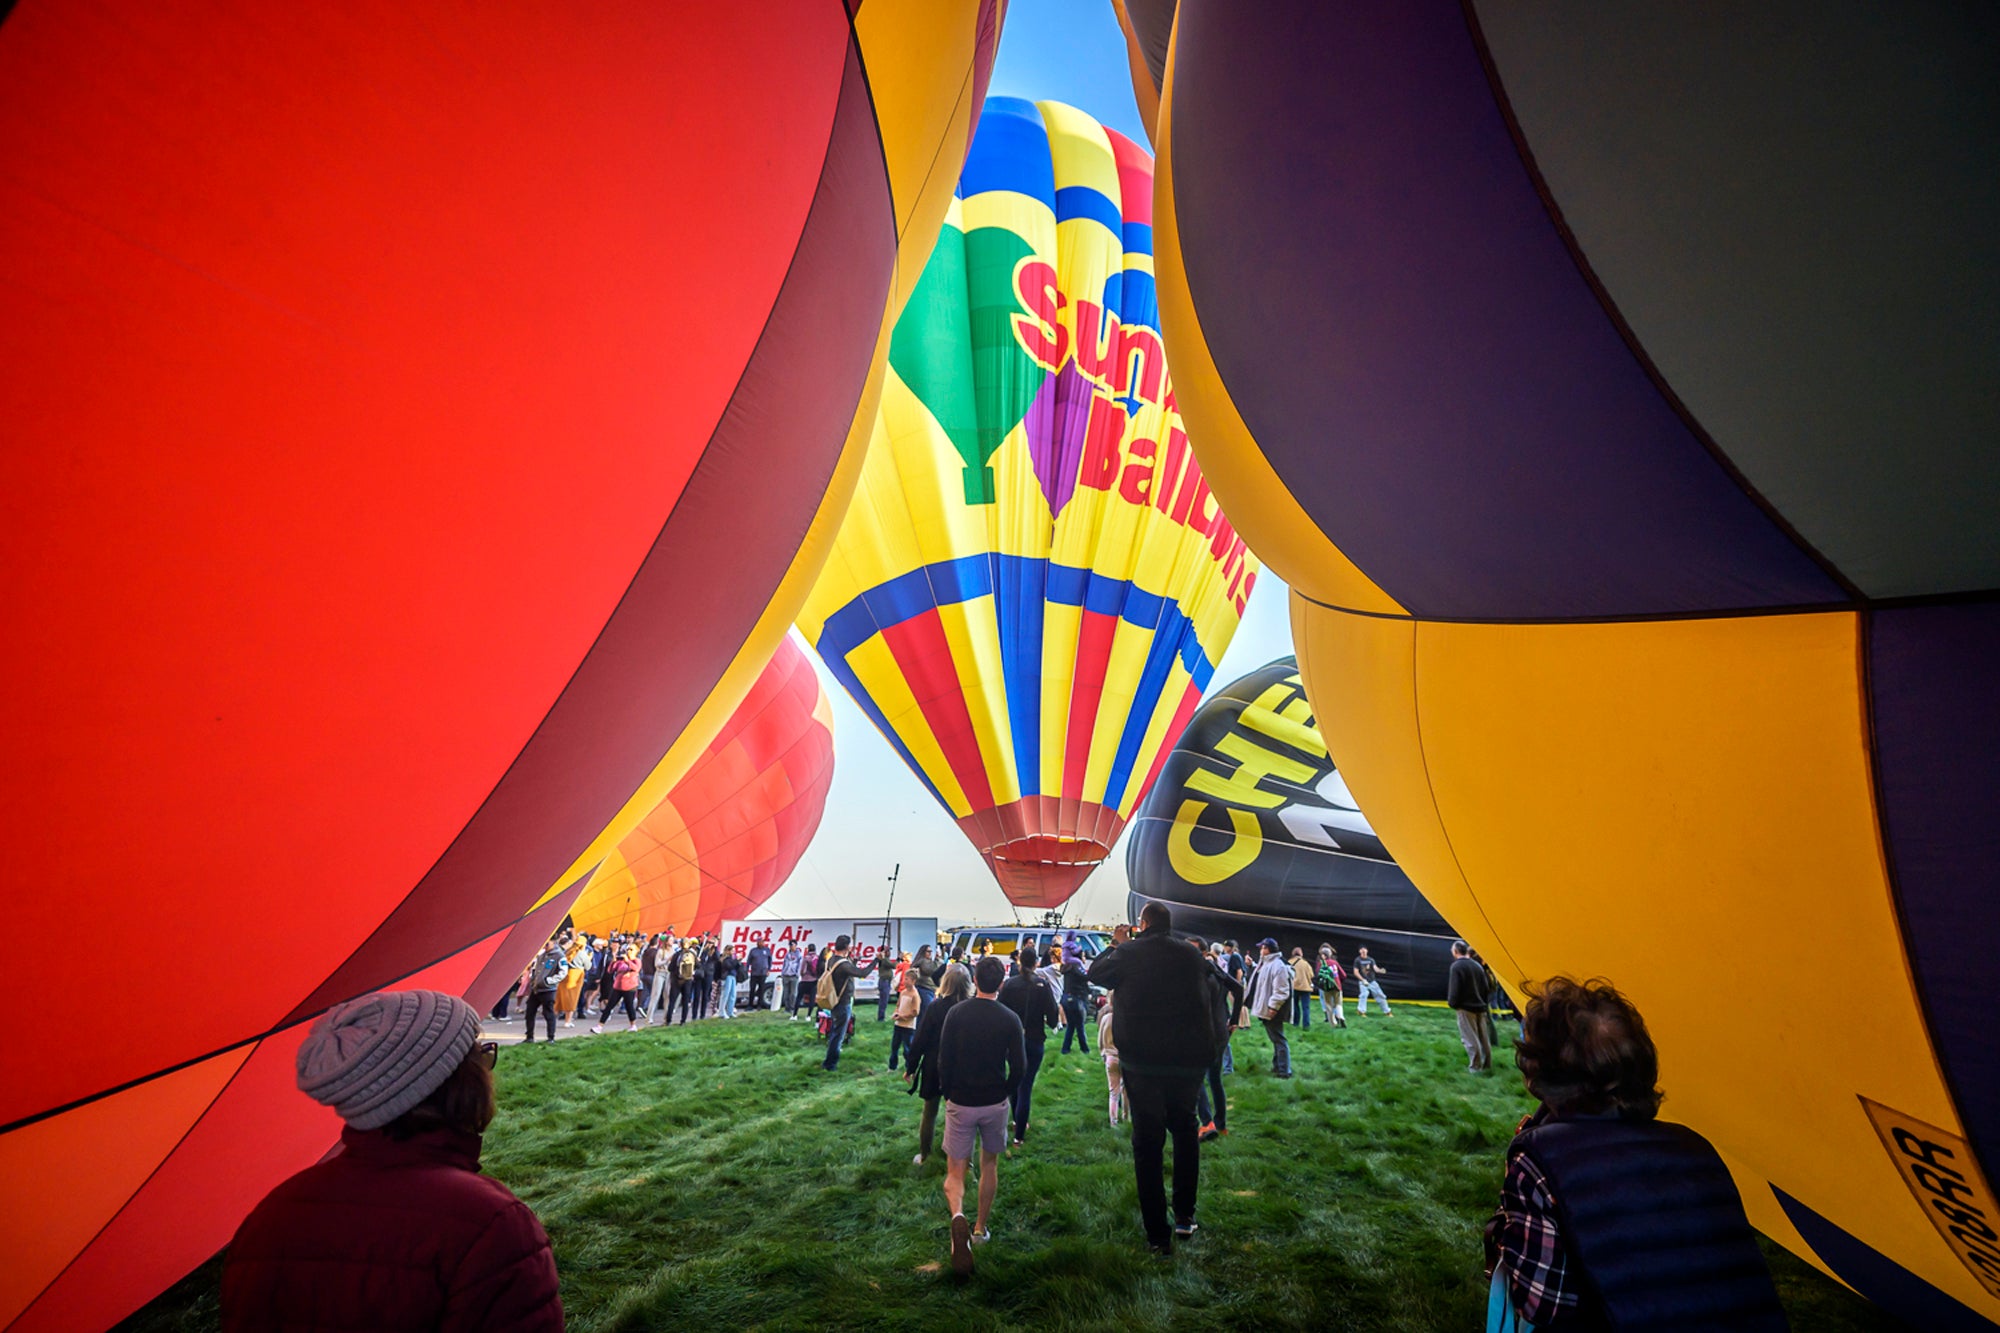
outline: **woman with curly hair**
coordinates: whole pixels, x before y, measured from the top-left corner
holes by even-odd
[[[1639,1011],[1608,982],[1558,977],[1530,990],[1516,1062],[1540,1107],[1524,1120],[1508,1151],[1499,1207],[1486,1227],[1490,1330],[1702,1329],[1781,1333],[1788,1325],[1732,1179],[1713,1147],[1694,1130],[1656,1118],[1661,1103],[1656,1050]]]

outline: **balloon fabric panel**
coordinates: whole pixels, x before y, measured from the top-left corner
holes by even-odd
[[[1191,460],[1165,359],[1152,271],[1151,159],[1141,148],[1063,104],[989,100],[938,245],[892,338],[888,380],[857,499],[799,624],[833,672],[976,845],[1017,905],[1060,905],[1105,855],[1157,769],[1163,745],[1191,709],[1239,619],[1257,568]]]
[[[11,612],[25,625],[0,667],[14,709],[0,798],[24,845],[95,845],[100,878],[144,888],[120,908],[160,975],[198,973],[208,1001],[163,1028],[106,1030],[80,1055],[53,1032],[22,1032],[0,1062],[0,1155],[114,1104],[136,1118],[123,1142],[167,1152],[173,1110],[148,1089],[268,1045],[335,1002],[485,952],[450,982],[484,1009],[640,815],[633,792],[670,785],[745,692],[810,585],[859,470],[895,311],[946,208],[998,35],[992,0],[944,0],[885,32],[904,0],[879,0],[860,24],[838,0],[614,10],[585,25],[553,12],[468,23],[376,6],[245,18],[229,4],[62,6],[29,1],[0,20],[0,231],[12,317],[0,325],[0,410],[14,429],[0,545]],[[294,1091],[265,1105],[273,1138],[241,1133],[209,1172],[155,1176],[145,1207],[207,1219],[166,1246],[122,1219],[92,1242],[109,1193],[52,1189],[24,1284],[0,1289],[34,1321],[66,1322],[88,1286],[92,1323],[112,1323],[219,1244],[218,1179],[251,1201],[283,1173],[281,1141],[317,1109]],[[217,933],[253,917],[289,940],[287,981],[214,960]],[[18,913],[44,910],[51,890],[30,873],[8,900]]]
[[[721,732],[670,793],[615,850],[599,880],[581,896],[570,915],[575,928],[592,933],[711,930],[726,917],[746,916],[780,888],[816,834],[834,772],[830,712],[818,677],[803,649],[788,636]]]
[[[2000,895],[1992,890],[2000,551],[1990,366],[2000,213],[1994,22],[1969,10],[1703,11],[1580,6],[1570,21],[1525,23],[1503,5],[1179,2],[1158,123],[1159,290],[1192,443],[1232,515],[1291,586],[1300,671],[1333,755],[1400,865],[1512,986],[1558,972],[1609,976],[1641,1005],[1660,1044],[1667,1113],[1712,1137],[1766,1233],[1923,1327],[1983,1327],[2000,1318],[2000,1249],[1972,1224],[2000,1164],[2000,1060],[1982,1017]],[[1829,1034],[1807,1001],[1830,969],[1870,996]]]

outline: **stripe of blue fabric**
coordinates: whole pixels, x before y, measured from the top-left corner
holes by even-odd
[[[1125,270],[1122,274],[1118,310],[1121,323],[1129,325],[1140,325],[1156,330],[1160,327],[1157,292],[1154,275],[1138,270]]]
[[[986,101],[959,181],[958,194],[965,199],[996,189],[1023,194],[1055,206],[1056,195],[1051,154],[1039,109],[1031,102],[1019,98],[995,97]]]
[[[1122,802],[1153,714],[1169,680],[1172,666],[1182,647],[1178,636],[1161,630],[1159,619],[1168,604],[1164,598],[1157,598],[1154,633],[1134,696],[1139,700],[1151,701],[1151,706],[1134,708],[1121,733],[1107,779],[1104,804],[1115,810]]]
[[[1122,243],[1126,254],[1142,254],[1150,256],[1154,254],[1153,226],[1149,224],[1126,221],[1122,223]]]
[[[1046,561],[1019,559],[1008,561],[995,552],[987,557],[993,572],[1003,677],[1013,741],[1017,779],[1023,796],[1040,794],[1041,687],[1040,680],[1043,646],[1043,615]]]
[[[1086,218],[1099,222],[1115,236],[1122,236],[1124,224],[1120,210],[1115,202],[1099,190],[1086,186],[1069,186],[1058,189],[1055,194],[1055,213],[1057,222]]]

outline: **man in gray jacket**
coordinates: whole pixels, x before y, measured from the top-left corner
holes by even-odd
[[[1260,961],[1251,978],[1249,1003],[1253,1014],[1264,1026],[1273,1046],[1272,1074],[1288,1080],[1292,1075],[1285,1026],[1292,999],[1293,969],[1285,962],[1275,939],[1267,938],[1260,942]]]

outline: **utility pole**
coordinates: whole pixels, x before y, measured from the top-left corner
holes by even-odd
[[[896,863],[891,875],[887,879],[890,887],[887,906],[885,910],[885,921],[882,939],[882,950],[887,953],[890,943],[890,932],[893,926],[893,900],[900,874],[900,863]]]

